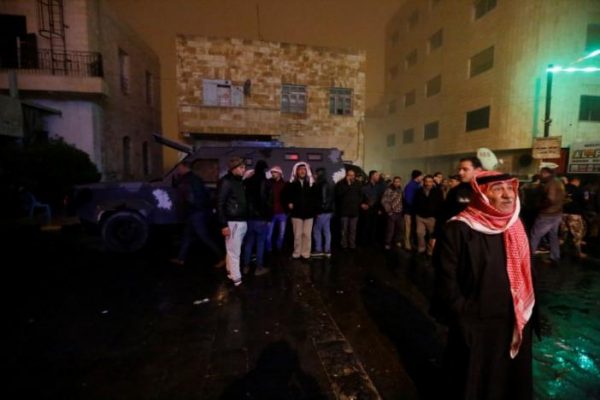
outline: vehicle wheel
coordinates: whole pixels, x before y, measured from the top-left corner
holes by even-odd
[[[134,252],[142,248],[146,242],[148,235],[148,223],[138,214],[131,211],[119,211],[109,216],[102,225],[102,237],[109,250],[124,253]]]

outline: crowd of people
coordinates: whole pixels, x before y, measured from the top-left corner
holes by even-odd
[[[176,263],[183,263],[194,235],[206,244],[226,267],[229,280],[237,287],[252,270],[255,277],[269,273],[264,253],[284,251],[287,225],[290,221],[293,234],[292,260],[304,260],[320,257],[331,257],[334,237],[339,251],[351,251],[359,245],[389,251],[396,247],[415,253],[432,263],[435,274],[431,311],[432,316],[449,327],[444,362],[445,385],[451,398],[471,399],[532,398],[531,348],[533,331],[539,332],[535,294],[532,253],[549,252],[549,263],[559,263],[561,247],[570,236],[576,257],[585,258],[586,236],[598,236],[599,191],[583,185],[575,175],[565,182],[549,168],[543,168],[533,181],[522,185],[513,175],[494,171],[484,171],[478,157],[460,159],[456,174],[445,178],[442,173],[427,174],[415,169],[404,186],[401,176],[386,177],[378,171],[370,171],[365,181],[358,180],[354,170],[348,169],[343,179],[334,183],[324,168],[312,170],[308,162],[296,162],[287,182],[279,165],[270,167],[262,160],[257,162],[253,170],[247,172],[244,158],[234,157],[229,160],[228,172],[218,183],[216,213],[225,245],[225,255],[209,234],[207,220],[212,211],[206,186],[185,161],[179,168],[181,197],[188,205],[188,223]]]

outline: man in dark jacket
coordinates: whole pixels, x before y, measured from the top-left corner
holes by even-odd
[[[586,232],[583,217],[585,209],[585,192],[580,186],[581,183],[579,177],[572,177],[569,182],[565,187],[566,195],[565,203],[563,207],[563,222],[564,228],[561,226],[563,233],[563,240],[570,233],[572,237],[574,247],[578,258],[584,258],[588,256],[582,250],[582,243]]]
[[[376,242],[379,237],[378,232],[379,220],[382,213],[381,199],[386,188],[386,184],[382,182],[380,172],[376,170],[371,170],[367,181],[362,188],[364,202],[361,205],[361,217],[363,221],[362,226],[361,240],[363,244],[368,245]]]
[[[411,173],[411,181],[405,186],[403,199],[404,203],[404,246],[405,250],[410,251],[412,250],[413,238],[413,227],[415,220],[414,198],[421,185],[424,176],[421,170],[413,170]]]
[[[443,203],[443,195],[441,189],[436,187],[432,175],[426,175],[423,180],[423,185],[416,193],[414,201],[414,210],[416,218],[416,231],[418,242],[418,254],[424,254],[426,250],[428,256],[431,256],[435,242],[434,229],[435,229],[436,217],[440,211]],[[428,239],[426,243],[426,235],[428,235]]]
[[[183,235],[178,257],[170,260],[175,264],[183,265],[187,256],[190,246],[195,236],[215,254],[219,258],[219,262],[214,267],[222,267],[224,264],[224,256],[223,252],[211,237],[208,228],[211,211],[210,196],[202,178],[197,175],[192,171],[190,161],[184,160],[177,167],[177,174],[178,178],[176,185],[180,195],[187,221]]]
[[[228,173],[220,180],[219,185],[217,199],[217,206],[218,216],[222,234],[225,238],[225,243],[227,252],[226,263],[228,274],[228,278],[231,279],[235,286],[241,285],[242,279],[240,268],[240,255],[242,242],[247,230],[247,208],[246,197],[242,181],[245,170],[245,162],[243,158],[237,157],[233,157],[229,160],[228,167]]]
[[[244,181],[246,196],[248,207],[248,229],[245,238],[243,265],[243,271],[246,275],[249,271],[250,261],[253,249],[256,247],[256,269],[254,273],[257,277],[270,271],[264,265],[264,254],[269,222],[272,216],[271,195],[270,185],[266,177],[267,163],[263,160],[259,160],[256,164],[253,175]]]
[[[318,168],[316,171],[316,181],[314,189],[315,195],[315,209],[316,213],[315,222],[313,229],[314,251],[311,255],[314,257],[319,257],[324,256],[328,258],[331,257],[331,231],[330,226],[334,208],[334,191],[332,185],[327,176],[325,168]]]
[[[344,249],[348,248],[353,249],[356,247],[356,231],[360,205],[364,199],[360,185],[355,179],[356,176],[354,170],[348,169],[345,178],[337,183],[335,189],[336,209],[340,217],[341,227],[341,247]]]
[[[286,183],[283,178],[283,173],[281,167],[277,166],[273,166],[270,171],[272,176],[269,181],[271,189],[271,201],[273,217],[269,225],[269,229],[267,235],[266,248],[268,252],[273,250],[273,235],[276,231],[277,233],[275,244],[277,250],[281,251],[283,247],[287,222],[287,217],[286,210],[283,199],[283,193]]]
[[[435,279],[434,306],[436,317],[448,325],[448,337],[444,360],[444,398],[476,400],[485,399],[532,399],[532,344],[531,335],[535,298],[527,237],[519,216],[518,181],[510,176],[492,171],[483,171],[472,180],[472,196],[468,207],[445,225],[436,245],[434,256]]]

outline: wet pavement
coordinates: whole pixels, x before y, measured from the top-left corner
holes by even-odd
[[[83,232],[77,225],[46,231],[33,227],[2,225],[5,240],[4,291],[8,334],[4,359],[8,383],[5,398],[160,399],[266,399],[271,398],[294,399],[401,399],[438,398],[436,382],[443,348],[444,329],[428,316],[432,269],[427,260],[398,250],[387,252],[373,248],[334,253],[332,258],[303,262],[291,260],[284,254],[270,257],[271,273],[260,277],[248,277],[239,291],[226,280],[224,270],[208,267],[214,261],[199,248],[184,267],[172,265],[167,261],[176,251],[176,245],[158,234],[144,251],[133,255],[106,254],[97,238]],[[593,258],[579,263],[567,255],[559,267],[540,263],[538,303],[542,306],[545,336],[534,344],[535,396],[540,399],[600,399],[600,246],[591,246]]]

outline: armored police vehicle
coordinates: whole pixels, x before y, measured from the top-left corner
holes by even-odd
[[[176,166],[159,181],[151,182],[129,182],[99,183],[77,186],[74,197],[74,207],[83,224],[98,228],[107,249],[117,252],[133,252],[143,247],[153,226],[183,223],[183,207],[177,190],[174,186]],[[293,165],[300,161],[305,161],[313,172],[318,168],[325,168],[328,177],[335,183],[345,175],[345,166],[342,160],[342,152],[334,148],[303,148],[271,146],[264,144],[228,147],[204,147],[195,150],[188,146],[155,135],[156,141],[187,154],[183,160],[189,160],[195,173],[202,177],[208,187],[214,190],[220,177],[227,173],[228,160],[233,156],[244,157],[248,169],[252,169],[258,160],[265,160],[270,168],[277,165],[282,168],[285,181],[289,181]],[[362,171],[357,166],[347,167]]]

